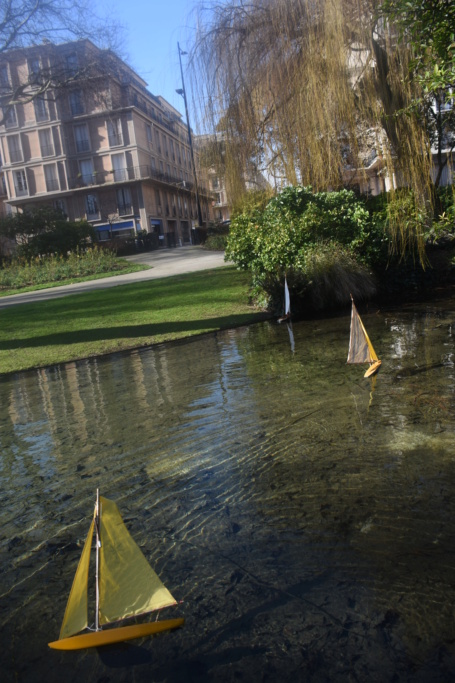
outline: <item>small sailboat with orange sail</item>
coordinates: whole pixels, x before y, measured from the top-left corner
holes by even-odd
[[[62,650],[77,650],[127,641],[183,626],[185,620],[181,618],[106,628],[102,628],[120,621],[177,604],[174,598],[153,570],[128,531],[114,502],[101,496],[97,490],[94,514],[73,582],[62,624],[59,639],[48,644],[50,648]],[[88,583],[91,549],[94,531],[95,535],[95,612],[94,629],[85,633],[80,633],[88,628]]]
[[[351,294],[352,305],[349,349],[347,363],[352,364],[361,364],[368,363],[369,367],[366,371],[363,377],[369,377],[375,374],[381,368],[381,360],[379,360],[356,308],[354,301]]]

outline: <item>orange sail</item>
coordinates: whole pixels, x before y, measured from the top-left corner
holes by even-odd
[[[379,370],[381,362],[378,358],[371,342],[356,308],[353,299],[352,301],[350,339],[347,363],[354,364],[359,364],[368,363],[370,366],[365,373],[364,377],[369,377]]]

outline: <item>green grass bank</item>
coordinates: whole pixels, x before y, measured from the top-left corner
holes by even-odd
[[[0,310],[0,374],[9,373],[180,339],[263,320],[267,316],[252,307],[247,299],[252,276],[231,266],[211,270],[126,285],[37,303],[13,306]]]

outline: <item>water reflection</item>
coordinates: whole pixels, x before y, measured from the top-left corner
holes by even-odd
[[[206,337],[200,340],[20,374],[0,380],[0,520],[0,613],[4,646],[0,661],[10,680],[132,680],[145,681],[379,680],[448,681],[455,671],[454,568],[454,353],[452,302],[362,316],[384,364],[379,375],[365,381],[362,367],[346,366],[349,317],[293,324],[291,339],[286,326],[263,324]],[[105,653],[59,654],[46,649],[48,640],[56,637],[98,486],[118,504],[131,531],[171,592],[184,602],[177,610],[188,620],[184,630]]]

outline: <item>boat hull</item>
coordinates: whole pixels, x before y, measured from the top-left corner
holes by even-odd
[[[163,631],[175,629],[183,626],[184,622],[183,618],[133,625],[91,632],[66,638],[48,643],[49,647],[53,649],[66,650],[77,650],[113,644],[152,635]]]
[[[371,376],[378,372],[381,366],[381,360],[378,360],[373,363],[370,366],[365,373],[364,376],[366,378]]]

